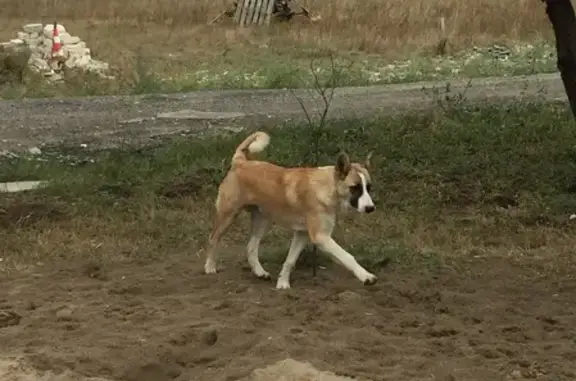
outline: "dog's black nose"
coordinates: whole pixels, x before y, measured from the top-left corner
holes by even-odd
[[[375,206],[366,206],[365,208],[365,212],[367,213],[371,213],[375,211]]]

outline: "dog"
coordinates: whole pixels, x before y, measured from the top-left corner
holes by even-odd
[[[276,289],[289,289],[291,273],[303,249],[310,242],[354,274],[356,278],[366,285],[374,285],[378,278],[362,267],[353,256],[341,247],[331,236],[338,212],[351,208],[361,213],[371,213],[375,211],[375,205],[370,195],[371,179],[369,172],[371,154],[368,155],[364,164],[352,163],[346,153],[342,153],[338,156],[335,165],[318,167],[283,167],[265,161],[251,160],[252,155],[262,151],[269,145],[270,137],[266,132],[258,131],[247,137],[237,148],[233,155],[230,168],[220,185],[215,203],[216,213],[206,249],[205,274],[213,274],[217,272],[217,261],[216,252],[219,241],[241,211],[248,211],[251,216],[251,232],[247,247],[247,258],[252,271],[258,278],[271,279],[270,274],[262,266],[259,260],[259,244],[273,222],[294,231],[290,247],[276,283]]]

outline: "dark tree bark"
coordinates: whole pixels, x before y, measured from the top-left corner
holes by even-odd
[[[546,11],[553,28],[555,36],[558,59],[557,65],[570,103],[573,115],[576,119],[576,18],[573,7],[570,0],[543,0],[546,4]]]

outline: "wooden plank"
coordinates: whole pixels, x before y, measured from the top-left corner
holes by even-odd
[[[261,16],[262,12],[262,6],[263,0],[256,0],[255,8],[252,20],[251,21],[252,24],[257,25],[259,24],[259,20]]]
[[[254,13],[254,6],[256,2],[256,0],[249,0],[248,5],[246,8],[246,20],[244,20],[244,26],[249,26],[252,21],[252,16]]]
[[[246,26],[251,24],[260,25],[264,24],[269,25],[275,0],[239,0],[234,16],[234,22],[242,26]]]
[[[268,1],[270,0],[261,0],[260,10],[259,15],[259,17],[257,21],[258,25],[262,25],[264,23],[268,6]]]
[[[246,14],[246,18],[244,24],[244,25],[248,25],[252,23],[252,19],[254,14],[256,2],[256,0],[249,0],[249,3],[247,7]]]
[[[234,23],[238,24],[240,21],[241,14],[243,10],[243,8],[244,0],[238,0],[233,20],[234,20]]]
[[[224,11],[222,12],[208,23],[210,25],[218,21],[223,18],[224,15],[226,15],[227,11]]]
[[[250,0],[240,0],[241,4],[240,16],[238,18],[238,24],[240,24],[240,26],[244,26],[244,24],[246,21],[246,13],[248,10],[248,5],[250,4]]]
[[[247,5],[249,2],[249,0],[240,0],[242,4],[241,7],[242,8],[239,19],[238,23],[241,27],[242,26],[244,22],[247,9]]]
[[[268,6],[265,17],[265,24],[268,25],[270,24],[275,0],[269,0]]]
[[[261,9],[262,10],[261,13],[259,21],[259,25],[261,25],[265,24],[267,19],[269,16],[269,4],[274,2],[276,0],[263,0],[263,3]]]

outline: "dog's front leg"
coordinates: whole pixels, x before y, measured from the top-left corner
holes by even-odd
[[[345,250],[330,236],[324,233],[317,233],[311,237],[313,243],[321,250],[332,256],[336,260],[353,273],[356,277],[358,279],[366,285],[374,285],[377,281],[377,277],[366,270],[360,265],[352,255]]]

